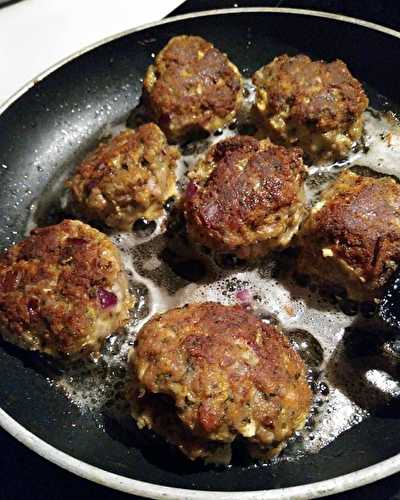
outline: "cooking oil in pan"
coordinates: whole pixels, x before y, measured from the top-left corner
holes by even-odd
[[[337,436],[366,418],[377,407],[400,395],[400,385],[398,381],[397,359],[400,355],[400,342],[386,333],[377,333],[382,327],[369,318],[374,312],[361,307],[361,311],[342,301],[339,307],[329,299],[322,298],[316,289],[302,278],[292,276],[293,259],[289,252],[265,259],[255,267],[249,267],[227,255],[217,266],[210,257],[190,247],[180,235],[179,219],[174,238],[168,238],[165,219],[158,222],[152,233],[109,233],[115,244],[120,248],[132,291],[137,300],[130,324],[123,333],[109,338],[100,357],[91,363],[64,366],[61,373],[52,382],[59,388],[84,412],[92,414],[101,425],[104,412],[116,419],[127,414],[128,410],[124,392],[127,379],[127,355],[141,326],[154,314],[191,302],[216,301],[226,304],[245,301],[263,321],[279,324],[294,346],[299,351],[309,368],[309,380],[314,393],[313,407],[306,427],[293,438],[279,460],[291,460],[305,453],[315,453],[334,440]],[[310,166],[306,187],[309,204],[316,203],[322,188],[344,168],[357,168],[400,177],[400,127],[395,117],[370,110],[365,113],[365,130],[362,147],[352,153],[346,161],[323,167]],[[206,139],[185,146],[178,167],[179,186],[183,189],[187,181],[186,174],[210,145],[231,135],[248,132],[247,113],[254,98],[254,90],[247,81],[247,108],[235,126],[217,132]],[[38,223],[55,222],[65,209],[66,201],[61,195],[63,182],[59,178],[46,189],[46,195],[33,205],[28,225],[29,230]],[[113,135],[122,129],[120,125],[108,129],[107,133]],[[60,200],[58,208],[54,213],[54,200]],[[360,339],[364,337],[369,340],[363,348]],[[367,351],[371,342],[375,350]],[[50,206],[54,214],[47,213]]]

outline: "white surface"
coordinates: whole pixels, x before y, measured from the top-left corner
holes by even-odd
[[[0,90],[0,104],[26,83],[47,68],[72,53],[104,38],[139,25],[159,20],[183,2],[183,0],[25,0],[0,9],[0,61],[1,65]]]

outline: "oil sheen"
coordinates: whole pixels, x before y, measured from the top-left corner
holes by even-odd
[[[264,321],[278,323],[309,367],[309,380],[314,393],[312,412],[304,430],[293,437],[278,460],[292,460],[306,453],[316,453],[339,435],[369,416],[377,407],[400,395],[400,385],[396,376],[396,359],[400,354],[400,342],[382,333],[382,326],[355,309],[340,307],[330,299],[324,299],[317,290],[292,276],[293,260],[291,254],[271,255],[251,266],[244,266],[229,260],[218,266],[211,257],[188,245],[178,221],[172,235],[167,232],[165,217],[158,221],[155,232],[144,237],[133,233],[109,231],[109,235],[121,251],[129,279],[131,291],[137,299],[131,322],[123,333],[109,338],[100,357],[83,366],[79,363],[63,366],[60,373],[48,380],[84,412],[91,414],[101,427],[104,412],[117,419],[128,411],[124,396],[128,352],[140,328],[152,315],[186,303],[212,301],[230,304],[246,300],[245,306],[252,309]],[[322,189],[343,169],[354,168],[400,177],[400,126],[394,115],[370,109],[365,114],[365,129],[362,143],[343,162],[322,166],[309,165],[309,176],[305,186],[310,206],[317,201]],[[246,81],[247,104],[236,124],[200,141],[183,146],[177,169],[180,190],[185,190],[187,174],[210,145],[227,137],[250,130],[248,114],[254,98],[254,88]],[[58,175],[32,207],[27,229],[54,222],[65,216],[65,208],[68,204],[62,178]],[[113,135],[123,129],[123,124],[108,127],[105,135]],[[71,166],[62,171],[71,172]]]

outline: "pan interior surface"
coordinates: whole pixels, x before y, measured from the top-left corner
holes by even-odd
[[[35,85],[4,111],[0,118],[0,200],[0,243],[4,248],[23,237],[32,208],[46,193],[46,184],[54,185],[54,178],[60,178],[107,133],[109,125],[123,122],[140,100],[143,74],[155,55],[172,36],[183,34],[199,34],[226,52],[246,77],[279,54],[305,53],[314,58],[343,59],[357,78],[366,83],[372,107],[385,110],[389,99],[392,108],[397,106],[396,95],[400,83],[392,70],[400,45],[399,39],[364,27],[331,19],[279,13],[241,12],[208,17],[197,17],[174,21],[131,33],[92,50],[69,62]],[[78,407],[48,381],[52,369],[34,354],[26,354],[2,342],[0,346],[0,362],[3,374],[0,378],[0,399],[3,410],[27,429],[56,448],[82,461],[122,476],[160,485],[198,490],[249,491],[290,487],[322,481],[359,470],[396,455],[400,449],[399,405],[396,399],[376,411],[316,453],[260,466],[235,462],[228,468],[218,468],[189,462],[178,455],[172,455],[169,449],[129,429],[129,425],[117,425],[105,410],[94,414]]]

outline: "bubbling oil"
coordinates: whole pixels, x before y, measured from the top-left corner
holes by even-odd
[[[293,437],[278,460],[291,460],[306,453],[316,453],[339,435],[368,417],[375,408],[400,394],[400,386],[393,373],[386,370],[385,359],[398,357],[398,353],[392,354],[397,340],[380,349],[371,357],[355,356],[349,348],[349,338],[355,335],[354,324],[360,321],[360,317],[347,314],[319,294],[317,290],[291,276],[293,260],[289,253],[271,256],[258,262],[256,268],[227,258],[222,266],[218,266],[210,256],[189,245],[178,229],[173,238],[169,238],[165,219],[160,219],[153,234],[141,237],[133,233],[108,231],[109,236],[120,249],[132,292],[137,299],[130,324],[123,332],[108,339],[99,358],[83,365],[79,363],[62,366],[61,375],[55,375],[53,382],[82,412],[91,414],[101,427],[104,413],[117,419],[130,411],[125,397],[128,354],[142,325],[155,314],[188,303],[212,301],[228,304],[242,301],[242,297],[246,296],[246,307],[251,308],[263,321],[279,325],[303,358],[308,367],[309,382],[315,394],[310,417],[304,429]],[[365,129],[362,146],[354,150],[345,161],[325,166],[309,165],[309,176],[306,182],[307,201],[311,205],[318,201],[321,191],[344,168],[367,168],[379,173],[400,177],[400,124],[393,115],[370,110],[365,113]],[[248,80],[246,86],[246,104],[244,111],[235,124],[204,139],[183,146],[177,169],[179,188],[184,191],[187,181],[187,173],[212,144],[230,136],[249,131],[249,111],[254,100],[254,89]],[[45,224],[48,207],[54,206],[54,200],[62,199],[64,209],[66,204],[60,193],[64,181],[59,177],[46,190],[45,195],[33,205],[27,228]],[[107,135],[114,135],[125,128],[120,124],[107,128]],[[364,320],[366,331],[374,332],[375,320]],[[370,398],[372,386],[375,397]],[[196,273],[188,274],[188,269]]]

